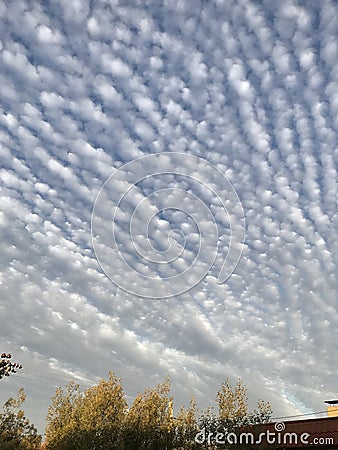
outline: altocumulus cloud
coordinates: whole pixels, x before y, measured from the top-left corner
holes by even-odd
[[[334,373],[338,360],[335,346],[338,327],[336,309],[338,246],[337,242],[338,8],[336,1],[177,1],[76,1],[34,2],[17,0],[0,4],[0,73],[1,93],[0,118],[1,157],[0,242],[0,342],[2,350],[13,351],[25,370],[7,380],[0,399],[4,400],[23,384],[29,397],[27,411],[43,432],[44,416],[54,387],[74,377],[85,388],[112,369],[122,378],[130,401],[138,390],[171,374],[175,398],[183,403],[194,393],[201,407],[213,402],[216,389],[226,377],[244,377],[251,397],[271,399],[276,416],[321,410],[323,398],[337,395]],[[96,196],[107,177],[124,164],[139,157],[166,151],[184,153],[205,159],[229,179],[242,202],[246,223],[246,235],[242,257],[233,275],[222,285],[216,281],[229,241],[229,220],[219,202],[200,186],[197,194],[207,202],[220,229],[221,252],[204,280],[185,294],[162,300],[140,299],[117,288],[103,273],[95,257],[91,240],[91,214]],[[171,235],[173,249],[182,245],[182,232],[189,238],[188,247],[174,266],[155,273],[160,278],[185,269],[193,261],[197,232],[194,221],[175,210],[154,218],[150,235],[152,245],[164,251],[168,233],[174,228],[181,231]],[[185,179],[168,174],[144,181],[130,203],[131,207],[153,190],[176,189],[178,204],[189,211],[188,193],[192,187]],[[147,275],[149,269],[140,263],[125,226],[120,227],[120,241],[130,265]],[[140,208],[136,230],[155,205],[148,201]],[[198,207],[195,213],[201,230],[209,227]],[[149,244],[143,231],[136,236],[139,250]],[[98,218],[108,227],[107,211],[102,210]],[[128,223],[127,211],[120,211],[120,224]],[[205,252],[213,251],[213,245],[206,241]]]

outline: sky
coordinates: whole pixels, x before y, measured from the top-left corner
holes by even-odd
[[[23,386],[27,395],[25,411],[43,434],[48,405],[56,387],[75,379],[83,390],[107,377],[109,369],[121,377],[129,405],[145,387],[151,387],[170,375],[176,410],[194,394],[201,409],[215,404],[216,391],[228,376],[233,383],[240,377],[247,385],[251,408],[260,397],[271,402],[275,418],[324,411],[324,400],[337,397],[337,302],[338,226],[337,203],[338,121],[338,3],[334,1],[166,0],[81,0],[29,1],[1,2],[0,51],[0,351],[11,352],[24,369],[0,383],[1,403]]]

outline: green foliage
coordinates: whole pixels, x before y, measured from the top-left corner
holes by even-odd
[[[99,384],[87,390],[84,395],[82,406],[80,412],[81,424],[81,428],[86,436],[94,435],[93,448],[102,449],[118,449],[122,448],[123,435],[121,424],[123,424],[127,409],[127,405],[121,382],[113,373],[110,373],[108,381],[101,380]]]
[[[48,443],[48,448],[55,450],[64,450],[81,448],[78,444],[78,440],[81,440],[78,432],[80,424],[78,411],[82,403],[82,395],[79,390],[79,386],[72,382],[70,382],[65,389],[59,387],[52,398],[52,402],[48,409],[47,418],[46,439]]]
[[[272,413],[270,403],[260,400],[258,402],[257,408],[250,412],[248,406],[247,389],[243,381],[239,379],[234,387],[231,386],[229,379],[226,379],[217,393],[218,413],[218,417],[208,418],[208,423],[203,425],[207,431],[211,431],[215,434],[219,432],[227,434],[239,435],[239,433],[244,433],[251,430],[252,425],[257,425],[265,423],[270,420]],[[232,444],[232,449],[248,449],[250,444],[240,443],[236,445]],[[221,448],[223,444],[219,446],[214,448]]]
[[[80,393],[78,385],[72,382],[64,389],[58,388],[53,398],[47,414],[46,441],[48,450],[63,450],[122,449],[122,426],[127,409],[127,405],[120,380],[113,373],[109,373],[108,381],[101,380],[98,385],[88,389],[84,394]]]
[[[194,397],[192,397],[188,408],[181,407],[175,420],[175,448],[180,449],[189,450],[193,450],[197,448],[197,444],[195,444],[194,439],[199,430],[197,424],[197,414],[196,401]]]
[[[226,379],[217,393],[217,399],[219,410],[219,419],[224,421],[225,420],[239,421],[248,415],[248,408],[247,389],[242,380],[239,379],[235,387],[236,388],[232,388],[229,379]]]
[[[132,405],[127,414],[124,427],[125,445],[125,450],[149,450],[168,449],[172,448],[174,436],[174,421],[172,409],[172,400],[169,396],[170,384],[168,377],[163,383],[158,384],[155,388],[146,390],[143,394],[139,394]]]
[[[247,390],[241,379],[233,389],[227,378],[217,393],[218,415],[210,408],[199,417],[196,406],[196,400],[192,397],[188,409],[181,407],[175,419],[173,412],[173,400],[170,396],[170,382],[168,378],[153,388],[145,390],[142,394],[138,394],[128,410],[121,382],[113,373],[109,373],[108,380],[102,380],[95,386],[81,393],[78,386],[73,382],[67,385],[65,389],[57,388],[47,414],[46,445],[47,450],[174,450],[195,450],[199,448],[210,448],[207,443],[197,444],[194,439],[201,429],[216,433],[221,428],[231,432],[253,424],[259,424],[268,421],[271,415],[270,404],[259,400],[257,409],[252,412],[248,411]]]
[[[218,420],[223,423],[230,424],[234,427],[264,423],[269,421],[272,413],[270,403],[260,400],[258,402],[257,408],[253,412],[249,412],[248,405],[247,389],[243,381],[239,379],[234,387],[231,386],[229,379],[226,379],[217,393],[217,400],[219,413]]]
[[[42,437],[38,435],[37,430],[34,425],[30,423],[21,407],[25,401],[26,397],[23,389],[21,388],[18,393],[17,399],[9,398],[3,406],[3,411],[0,415],[0,446],[1,450],[39,450]]]

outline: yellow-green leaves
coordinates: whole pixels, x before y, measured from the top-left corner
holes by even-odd
[[[83,450],[96,448],[101,449],[117,449],[122,448],[121,440],[122,438],[121,431],[126,413],[127,406],[121,382],[111,371],[107,380],[101,380],[98,385],[87,389],[84,393],[80,393],[77,385],[70,383],[65,390],[58,388],[53,398],[47,414],[46,442],[48,450],[56,450],[79,449]]]
[[[215,432],[220,427],[232,431],[236,428],[267,421],[271,414],[270,404],[260,400],[257,409],[252,412],[248,410],[247,388],[241,379],[233,388],[227,378],[217,393],[218,415],[214,414],[212,408],[208,408],[206,412],[199,417],[195,398],[192,397],[188,408],[181,408],[175,417],[173,399],[170,394],[170,381],[168,377],[153,388],[149,388],[137,395],[133,403],[128,408],[120,379],[110,372],[107,380],[102,380],[96,385],[81,393],[77,385],[71,382],[65,389],[58,388],[52,400],[47,417],[46,446],[48,450],[162,450],[192,450],[199,448],[194,439],[202,428]]]
[[[199,430],[197,423],[198,423],[196,401],[194,397],[191,397],[190,403],[188,408],[181,407],[177,415],[175,422],[176,429],[176,433],[175,440],[177,448],[182,448],[186,450],[190,450],[195,448],[196,446],[194,439]]]
[[[240,378],[234,388],[231,385],[229,379],[226,379],[217,393],[217,399],[219,411],[219,418],[222,420],[227,420],[231,419],[236,420],[244,418],[248,413],[248,406],[247,389],[245,385]]]
[[[0,446],[1,450],[39,450],[42,437],[38,435],[37,430],[34,425],[30,424],[29,420],[25,417],[25,413],[21,408],[26,398],[23,388],[20,388],[16,399],[10,398],[7,400],[3,407],[3,411],[0,415]]]
[[[172,404],[172,398],[169,397],[170,385],[168,377],[164,382],[159,384],[154,389],[147,389],[144,393],[137,396],[126,417],[125,424],[125,439],[127,448],[141,450],[151,448],[171,448],[170,444],[173,440],[174,426],[174,422]]]
[[[76,443],[76,440],[80,424],[79,410],[82,403],[82,395],[79,390],[79,386],[72,382],[70,382],[63,390],[60,386],[56,391],[48,410],[47,416],[46,439],[50,448],[56,450],[67,449],[67,443],[73,439]]]

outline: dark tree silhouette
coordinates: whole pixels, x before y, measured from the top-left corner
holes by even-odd
[[[2,353],[1,355],[0,364],[0,380],[1,378],[10,376],[11,373],[16,373],[18,369],[22,369],[22,365],[11,361],[12,356],[11,355],[11,354]]]

